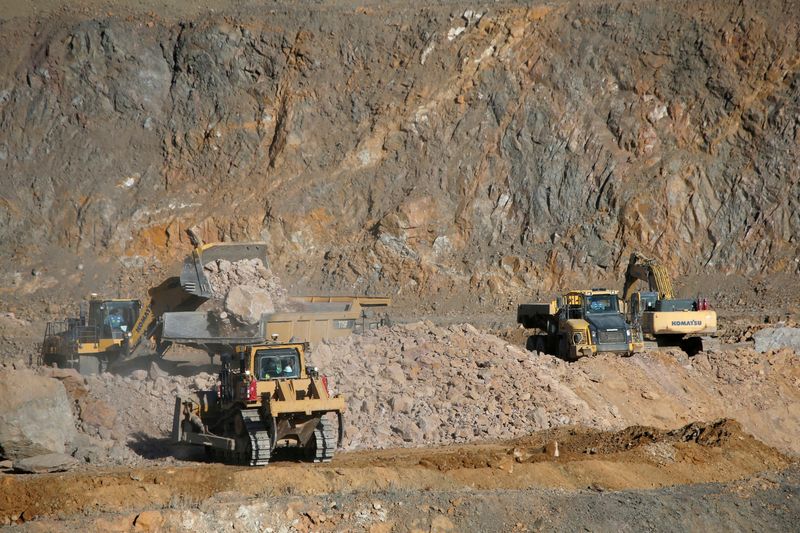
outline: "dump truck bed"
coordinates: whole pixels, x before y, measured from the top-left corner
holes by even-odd
[[[245,344],[252,344],[266,341],[267,336],[264,322],[255,326],[243,327],[234,327],[229,324],[223,324],[211,313],[199,311],[197,312],[171,312],[163,314],[163,325],[162,340],[175,343],[200,345],[205,344],[222,344],[226,345]]]
[[[536,303],[522,304],[518,306],[517,319],[517,323],[521,324],[528,329],[534,328],[545,329],[548,320],[556,315],[558,311],[556,301],[545,303]]]

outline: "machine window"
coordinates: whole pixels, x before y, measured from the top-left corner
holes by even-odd
[[[294,348],[283,348],[279,349],[272,349],[258,350],[256,353],[256,368],[255,373],[258,380],[282,378],[294,378],[299,377],[300,371],[298,350]]]
[[[612,294],[602,294],[598,295],[586,296],[586,314],[601,313],[618,312],[617,296]]]

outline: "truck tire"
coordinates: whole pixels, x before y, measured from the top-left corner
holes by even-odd
[[[559,337],[558,350],[558,354],[559,358],[569,361],[570,360],[569,353],[569,347],[565,337]]]
[[[531,352],[537,352],[540,354],[548,354],[547,348],[546,335],[538,334],[529,336],[526,342],[526,349]]]

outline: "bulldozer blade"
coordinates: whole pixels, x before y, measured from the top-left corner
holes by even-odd
[[[249,243],[215,243],[202,245],[194,249],[191,255],[185,259],[180,277],[181,286],[188,292],[204,299],[209,299],[213,297],[212,287],[205,273],[204,265],[214,261],[223,260],[234,262],[246,259],[260,259],[264,265],[268,267],[267,250],[267,242],[251,242]]]

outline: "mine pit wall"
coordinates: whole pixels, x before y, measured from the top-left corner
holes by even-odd
[[[261,239],[271,242],[270,261],[288,280],[320,286],[379,291],[388,287],[406,295],[467,290],[494,294],[597,278],[617,278],[631,248],[651,251],[682,272],[798,272],[800,223],[800,64],[798,12],[792,1],[747,3],[641,1],[634,3],[553,3],[536,6],[353,7],[338,2],[320,9],[280,6],[268,10],[243,8],[234,17],[215,14],[179,16],[99,11],[88,15],[68,11],[0,21],[0,169],[5,184],[0,207],[0,260],[14,270],[57,249],[104,258],[118,255],[130,266],[182,257],[188,248],[182,230],[195,226],[207,241]]]

